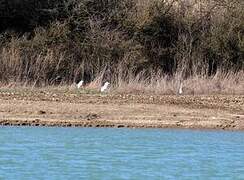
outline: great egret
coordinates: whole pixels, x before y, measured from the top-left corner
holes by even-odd
[[[106,83],[102,86],[100,91],[103,92],[104,92],[108,89],[108,85],[111,83],[107,82],[104,82]]]
[[[180,86],[178,92],[180,95],[183,93],[183,85],[181,81]]]
[[[77,85],[78,90],[80,87],[82,87],[82,86],[84,82],[82,79]]]

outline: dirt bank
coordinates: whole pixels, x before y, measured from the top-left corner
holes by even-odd
[[[0,125],[33,126],[65,126],[86,127],[104,127],[155,128],[183,128],[214,129],[244,130],[244,96],[226,96],[222,95],[202,96],[173,96],[120,94],[102,94],[72,90],[37,89],[33,90],[27,89],[14,89],[8,90],[4,89],[0,89]]]

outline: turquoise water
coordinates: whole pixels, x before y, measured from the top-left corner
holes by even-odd
[[[205,131],[181,130],[145,129],[107,129],[85,128],[34,128],[0,127],[0,179],[74,179],[136,179],[140,180],[147,179],[232,179],[244,179],[244,132]]]

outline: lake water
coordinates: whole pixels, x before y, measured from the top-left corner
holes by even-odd
[[[99,179],[136,179],[140,180],[149,179],[234,179],[244,179],[244,132],[204,131],[183,130],[161,129],[111,129],[81,128],[62,128],[0,127],[0,179],[66,179],[90,179],[94,180]]]

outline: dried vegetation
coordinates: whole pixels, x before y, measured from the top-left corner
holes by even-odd
[[[110,81],[116,91],[125,92],[148,92],[164,94],[177,93],[180,84],[183,83],[183,89],[185,94],[207,94],[212,93],[235,94],[243,94],[244,90],[244,5],[242,0],[226,0],[222,1],[214,0],[209,1],[177,0],[90,0],[83,0],[43,1],[37,4],[34,0],[29,2],[23,1],[13,4],[9,3],[9,8],[5,8],[5,14],[0,14],[1,27],[0,42],[0,80],[3,85],[16,84],[40,86],[53,85],[69,85],[82,79],[92,88],[96,87],[105,81]],[[15,6],[22,7],[15,11],[10,10]],[[0,9],[7,4],[0,3]]]

